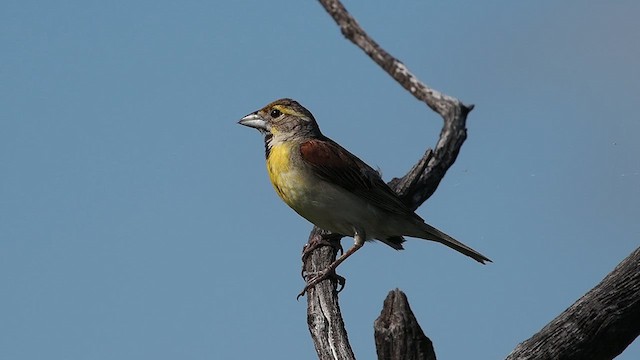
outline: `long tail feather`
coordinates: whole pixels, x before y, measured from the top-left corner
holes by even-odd
[[[483,255],[439,230],[430,225],[423,223],[423,229],[425,234],[418,236],[419,237],[428,240],[436,241],[472,258],[477,261],[483,264],[486,262],[492,262],[491,260]]]

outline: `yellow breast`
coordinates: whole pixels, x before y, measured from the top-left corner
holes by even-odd
[[[284,202],[300,215],[312,223],[324,229],[347,235],[353,235],[354,224],[359,222],[353,216],[360,217],[361,213],[354,211],[354,197],[347,191],[337,186],[330,186],[313,176],[308,168],[304,167],[301,159],[296,158],[294,151],[299,151],[298,144],[281,143],[271,146],[267,160],[267,168],[270,179],[278,195],[282,198]],[[367,209],[366,203],[355,201],[355,209]]]
[[[303,177],[301,173],[292,162],[291,157],[295,144],[288,144],[282,143],[271,147],[267,162],[267,168],[270,179],[275,190],[280,197],[291,207],[295,209],[298,207],[304,192],[305,185]]]

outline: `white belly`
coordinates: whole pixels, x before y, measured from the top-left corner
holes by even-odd
[[[301,192],[295,206],[290,206],[302,216],[320,228],[348,236],[354,236],[356,229],[365,234],[367,240],[381,237],[386,238],[386,234],[371,233],[371,229],[379,229],[390,220],[388,215],[347,191],[341,188],[333,187],[320,180],[316,182],[316,186],[310,187]]]

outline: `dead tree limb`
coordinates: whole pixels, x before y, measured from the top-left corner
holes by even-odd
[[[339,26],[344,36],[360,48],[413,96],[427,105],[444,119],[444,124],[438,141],[434,150],[428,149],[423,156],[406,175],[401,178],[392,180],[389,184],[400,196],[405,203],[413,209],[417,208],[433,194],[446,172],[455,161],[462,145],[466,138],[466,117],[474,106],[466,106],[459,100],[441,93],[429,87],[417,79],[406,66],[383,49],[371,38],[364,31],[338,0],[318,0]],[[307,313],[309,329],[317,352],[320,359],[354,359],[340,311],[337,292],[337,281],[323,281],[307,293]],[[303,270],[306,274],[324,270],[336,258],[337,248],[325,247],[317,247],[304,261]],[[318,240],[322,239],[323,231],[315,227],[311,232],[307,246],[315,247]],[[340,237],[324,234],[325,238],[339,245]]]
[[[379,360],[436,360],[435,352],[431,341],[423,332],[411,309],[406,296],[402,291],[396,289],[389,292],[385,300],[381,314],[374,323],[374,334],[376,346],[376,350]]]
[[[577,301],[532,337],[518,345],[506,360],[547,359],[577,360],[582,359],[602,360],[612,359],[618,355],[640,335],[640,248],[638,248],[622,262],[595,287]]]
[[[623,351],[640,333],[640,247],[626,259],[598,285],[531,338],[518,345],[507,359],[612,359]],[[393,179],[389,184],[411,208],[416,209],[433,194],[448,169],[455,161],[466,136],[466,117],[474,106],[466,106],[458,100],[430,88],[418,80],[403,64],[388,53],[369,37],[338,0],[318,0],[340,27],[342,34],[360,48],[375,62],[416,98],[426,104],[444,119],[444,125],[434,151],[429,148],[424,155],[404,177]],[[307,295],[309,328],[320,359],[354,359],[340,311],[335,281],[324,281],[309,291]],[[319,247],[304,262],[303,268],[305,272],[322,271],[336,258],[337,248]],[[338,245],[340,237],[330,235],[314,227],[311,233],[308,245],[314,244],[323,236]],[[401,304],[396,296],[391,300],[385,301],[385,308]],[[389,352],[378,351],[380,358],[385,358]],[[379,319],[376,326],[384,323]],[[407,353],[414,353],[414,348]]]

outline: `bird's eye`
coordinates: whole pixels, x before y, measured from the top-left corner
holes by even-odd
[[[270,114],[272,118],[276,118],[280,116],[282,114],[280,110],[276,109],[272,109],[270,113]]]

